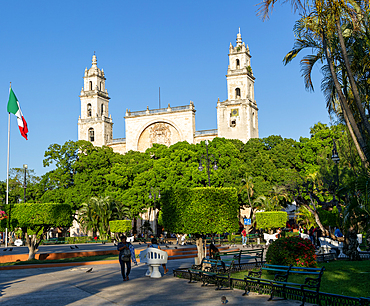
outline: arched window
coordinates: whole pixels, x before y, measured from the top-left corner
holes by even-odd
[[[91,127],[88,131],[88,133],[89,141],[93,142],[94,140],[94,129],[92,128]]]
[[[89,84],[89,90],[92,90],[92,81],[90,81]]]
[[[87,103],[87,116],[90,117],[91,117],[92,113],[91,106],[90,102],[88,105]]]
[[[102,83],[100,81],[100,91],[102,91]]]
[[[240,88],[236,88],[235,91],[235,95],[236,99],[240,98],[241,94],[240,92]]]
[[[101,116],[103,116],[104,112],[104,104],[101,104]]]
[[[240,63],[239,59],[236,59],[236,69],[239,69],[240,67]]]

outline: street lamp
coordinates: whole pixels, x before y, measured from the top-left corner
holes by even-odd
[[[24,174],[24,197],[23,201],[25,204],[26,200],[26,190],[27,186],[26,181],[26,173],[28,166],[27,164],[23,164]]]
[[[155,235],[158,236],[158,232],[156,218],[156,208],[157,210],[156,204],[156,200],[161,198],[160,189],[159,187],[153,188],[152,186],[148,196],[151,201],[153,198],[154,207],[154,211],[155,215],[153,218],[153,232],[157,234]],[[150,219],[151,212],[150,210],[149,219]],[[158,190],[158,194],[157,192]]]
[[[209,156],[208,151],[208,140],[205,140],[206,148],[206,158],[202,153],[202,155],[199,160],[199,165],[198,170],[201,171],[205,168],[202,165],[202,158],[204,163],[205,160],[207,164],[207,170],[209,187],[211,187],[210,178],[210,163],[214,164],[213,165],[213,169],[216,170],[218,169],[217,162],[217,161],[213,154]],[[210,158],[211,156],[212,160]]]

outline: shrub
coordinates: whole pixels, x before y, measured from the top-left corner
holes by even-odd
[[[234,188],[197,187],[199,188],[184,188],[170,189],[163,192],[161,200],[163,204],[162,209],[163,214],[162,217],[164,228],[171,232],[193,234],[209,234],[213,233],[222,234],[226,232],[237,232],[239,221],[238,217],[239,209],[237,190]]]
[[[315,248],[311,241],[297,236],[290,237],[282,238],[276,240],[270,245],[266,254],[266,261],[268,264],[281,265],[289,265],[305,267],[316,267],[317,265],[316,261]]]
[[[132,228],[132,221],[130,220],[116,220],[112,221],[109,221],[110,231],[113,233],[125,233],[130,232],[130,231]]]
[[[282,231],[281,236],[284,237],[299,236],[299,232],[290,232]]]
[[[284,228],[288,219],[287,213],[282,211],[271,211],[269,212],[257,212],[256,215],[256,219],[257,227],[259,228],[266,229],[277,228],[279,227]]]
[[[78,237],[65,237],[65,241],[68,245],[69,244],[86,243],[93,240],[93,238],[88,236],[82,236]]]
[[[237,235],[229,234],[228,236],[228,240],[229,242],[233,242],[234,237],[235,238],[235,242],[237,243],[241,243],[242,241],[241,235]]]

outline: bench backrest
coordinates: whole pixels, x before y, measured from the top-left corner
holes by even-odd
[[[147,249],[146,259],[148,264],[150,265],[153,264],[163,264],[167,263],[168,255],[165,251],[150,247],[150,248]]]
[[[301,274],[313,276],[317,276],[320,279],[325,269],[325,267],[320,268],[316,268],[300,267],[289,265],[291,266],[274,265],[268,264],[264,264],[262,268],[260,269],[273,272],[287,273],[292,274]]]
[[[255,254],[260,255],[262,253],[263,255],[264,249],[260,248],[262,249],[257,249],[245,250],[241,250],[240,253],[241,255],[246,254],[244,255],[249,254]]]
[[[234,260],[227,260],[215,259],[203,258],[201,264],[201,265],[203,271],[206,267],[210,267],[214,269],[214,270],[218,270],[221,269],[226,272],[228,270],[232,269],[234,262]]]

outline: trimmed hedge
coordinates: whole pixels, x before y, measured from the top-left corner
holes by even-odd
[[[166,190],[161,194],[163,218],[163,224],[165,229],[171,232],[193,234],[212,234],[210,233],[222,234],[226,232],[236,232],[239,227],[239,218],[238,220],[239,207],[237,195],[237,190],[234,188],[226,188],[205,187],[201,188],[183,188]]]
[[[35,227],[43,226],[44,227],[66,227],[72,225],[72,211],[70,205],[66,204],[48,203],[21,203],[13,205],[11,216],[11,223],[13,227],[20,227],[27,228],[32,231]]]
[[[116,220],[112,221],[109,221],[109,223],[110,231],[113,233],[123,233],[130,232],[132,228],[132,221],[130,220]]]
[[[260,228],[264,229],[279,228],[279,227],[284,228],[288,219],[288,217],[287,212],[279,211],[272,211],[268,212],[257,212],[256,215],[256,219],[257,227]]]

